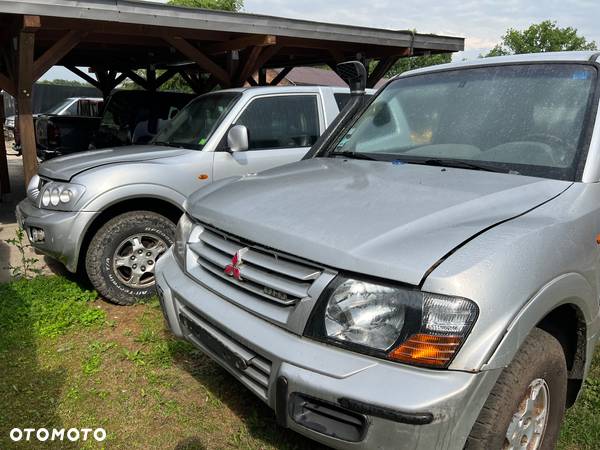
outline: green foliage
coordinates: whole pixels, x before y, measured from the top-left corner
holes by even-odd
[[[596,42],[592,41],[587,41],[585,37],[578,35],[577,31],[574,27],[559,28],[556,21],[546,20],[538,24],[534,24],[523,31],[510,28],[502,38],[502,42],[494,47],[485,57],[508,55],[511,54],[519,54],[543,52],[589,50],[597,50]]]
[[[37,84],[56,85],[62,86],[81,87],[94,87],[87,82],[83,82],[76,80],[54,79],[52,80],[43,80],[36,82]]]
[[[239,11],[243,6],[243,0],[171,0],[167,3],[170,5],[181,6],[193,8],[200,8],[220,10],[231,11]]]
[[[171,91],[189,93],[193,93],[194,91],[187,83],[180,74],[176,74],[176,75],[162,85],[159,89],[161,91]],[[157,71],[157,77],[161,75],[163,71]]]
[[[21,279],[0,286],[0,348],[4,340],[9,340],[25,330],[38,336],[47,336],[52,337],[60,335],[76,325],[86,327],[104,323],[106,316],[105,311],[93,307],[92,303],[97,297],[96,292],[82,289],[77,284],[62,277],[52,276],[50,277],[37,277],[31,280]],[[12,344],[18,345],[18,340],[12,339]]]
[[[405,58],[401,58],[386,74],[387,77],[391,77],[410,70],[441,64],[450,63],[452,59],[452,53],[446,53],[444,54],[438,54],[426,56],[417,56]]]
[[[18,266],[13,266],[9,264],[7,267],[11,272],[12,276],[15,278],[28,278],[34,275],[39,275],[42,271],[34,266],[40,261],[36,258],[26,256],[26,250],[32,246],[25,242],[25,231],[21,228],[17,228],[14,238],[6,240],[8,244],[16,247],[20,256],[20,262]]]

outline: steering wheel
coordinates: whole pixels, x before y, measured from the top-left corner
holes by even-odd
[[[562,165],[567,163],[567,155],[572,151],[574,152],[576,149],[575,145],[569,143],[563,139],[557,136],[545,133],[531,133],[533,134],[528,134],[519,138],[518,141],[529,141],[542,143],[547,145],[551,148],[544,148],[544,151],[552,161],[553,163]]]

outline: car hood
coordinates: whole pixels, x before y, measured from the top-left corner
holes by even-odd
[[[334,268],[418,285],[434,265],[460,245],[488,228],[522,214],[557,196],[570,186],[571,182],[469,170],[383,162],[320,158],[300,162],[264,172],[259,175],[227,180],[197,192],[188,200],[188,212],[198,220],[249,241]]]
[[[189,150],[172,148],[161,146],[146,145],[144,146],[133,146],[87,151],[66,156],[54,158],[41,164],[39,168],[39,175],[47,178],[64,181],[69,181],[76,175],[82,172],[99,166],[118,163],[139,162],[175,156],[191,151]]]

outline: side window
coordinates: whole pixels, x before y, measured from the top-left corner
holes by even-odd
[[[317,97],[313,95],[284,95],[278,96],[259,98],[251,102],[236,122],[237,125],[243,125],[247,127],[249,136],[249,150],[259,150],[283,148],[289,148],[310,147],[317,139],[319,135],[319,121]]]
[[[335,99],[339,110],[341,112],[348,102],[352,96],[348,93],[335,93],[334,96]]]
[[[71,116],[75,116],[79,114],[78,107],[79,102],[78,101],[74,101],[64,112],[63,115]]]

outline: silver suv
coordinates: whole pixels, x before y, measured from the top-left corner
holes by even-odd
[[[314,87],[261,87],[220,91],[201,96],[189,103],[156,137],[151,145],[125,147],[80,153],[47,161],[40,166],[39,175],[32,179],[27,192],[28,197],[18,205],[17,216],[32,244],[38,250],[63,262],[69,271],[85,271],[95,288],[107,299],[120,304],[131,304],[154,293],[154,264],[172,243],[176,224],[182,213],[182,206],[187,196],[199,188],[220,179],[266,169],[300,160],[319,136],[335,118],[350,96],[348,88]]]
[[[349,449],[400,448],[437,449],[549,449],[555,446],[565,409],[575,402],[590,364],[599,332],[600,228],[600,122],[597,118],[599,85],[597,54],[586,52],[492,58],[413,71],[391,81],[374,99],[343,123],[303,161],[250,176],[222,181],[191,196],[178,226],[175,246],[158,262],[157,279],[164,314],[173,333],[195,344],[275,410],[279,423],[331,447]]]

